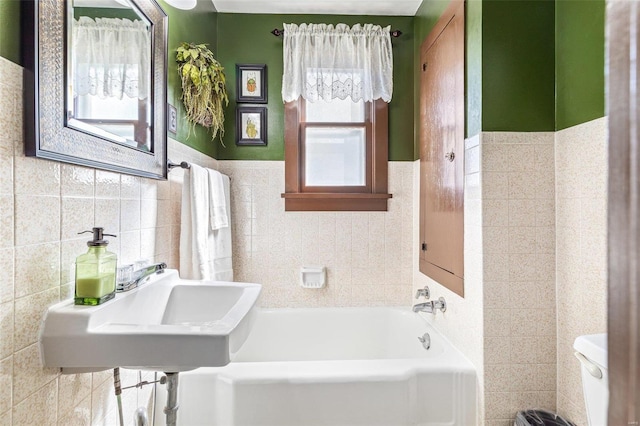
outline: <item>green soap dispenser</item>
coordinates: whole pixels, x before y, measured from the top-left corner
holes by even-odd
[[[104,234],[102,227],[95,227],[90,231],[83,231],[78,234],[89,233],[93,233],[93,240],[87,242],[89,249],[87,253],[77,257],[76,261],[75,292],[75,305],[98,305],[111,299],[115,296],[116,282],[117,256],[113,253],[106,250],[108,242],[102,238],[105,236],[117,236],[110,234]]]

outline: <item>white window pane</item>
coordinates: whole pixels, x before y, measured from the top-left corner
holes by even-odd
[[[86,95],[81,95],[77,97],[77,111],[75,111],[75,118],[80,119],[127,120],[138,121],[138,113],[139,103],[138,98],[131,98],[124,96],[120,99],[113,97],[100,98],[100,97],[88,94]]]
[[[364,186],[366,182],[365,176],[366,170],[365,151],[365,128],[307,128],[305,143],[305,178],[306,186]]]
[[[306,109],[306,122],[353,122],[360,123],[364,122],[364,103],[362,100],[358,102],[353,102],[350,97],[344,100],[338,99],[334,99],[330,101],[319,100],[314,102],[305,101]]]
[[[120,136],[130,141],[134,141],[134,128],[133,124],[111,124],[95,123],[92,125],[112,134]]]

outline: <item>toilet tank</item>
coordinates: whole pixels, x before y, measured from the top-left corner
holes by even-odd
[[[607,414],[609,394],[608,389],[607,341],[607,334],[596,334],[580,336],[574,341],[574,348],[576,351],[576,356],[581,363],[583,391],[589,424],[591,426],[601,426],[607,424]]]

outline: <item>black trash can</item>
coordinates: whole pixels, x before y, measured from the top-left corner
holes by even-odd
[[[514,426],[575,426],[573,423],[554,413],[544,410],[535,409],[537,410],[527,410],[518,412],[515,419]]]

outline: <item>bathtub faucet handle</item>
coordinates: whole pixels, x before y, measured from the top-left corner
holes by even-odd
[[[415,299],[419,299],[420,297],[424,297],[427,299],[431,298],[430,297],[430,291],[428,286],[424,286],[424,288],[418,289],[416,292]]]
[[[444,313],[445,312],[447,307],[446,304],[444,297],[439,297],[439,299],[438,300],[433,302],[434,306],[434,310],[439,310]]]

